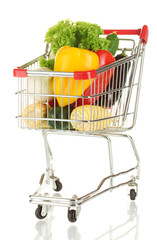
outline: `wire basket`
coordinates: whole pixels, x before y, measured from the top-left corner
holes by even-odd
[[[134,127],[136,121],[142,75],[144,55],[145,45],[142,39],[138,40],[136,35],[136,39],[120,39],[120,46],[119,51],[125,48],[128,56],[115,62],[95,70],[80,72],[59,72],[44,70],[39,68],[39,58],[37,58],[15,70],[14,68],[14,76],[18,77],[18,117],[18,124],[20,128],[35,129],[51,129],[54,131],[72,131],[85,133],[106,132],[118,132],[125,131]],[[60,94],[57,93],[58,84],[61,85]],[[86,86],[90,85],[90,90],[86,92]],[[67,94],[64,94],[65,87],[67,90]],[[47,51],[43,56],[47,57]]]

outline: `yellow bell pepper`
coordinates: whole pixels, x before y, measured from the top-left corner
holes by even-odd
[[[72,72],[77,71],[88,71],[99,68],[99,59],[96,53],[92,52],[88,50],[76,48],[77,47],[71,47],[65,46],[61,48],[60,48],[56,56],[54,68],[54,71]],[[55,77],[54,79],[53,86],[54,94],[59,95],[64,95],[81,96],[86,89],[91,85],[91,79],[83,80],[76,80],[73,78],[63,77]],[[63,107],[76,101],[78,99],[71,97],[57,97],[57,99],[59,106],[63,106]],[[76,83],[77,85],[77,93],[76,90]],[[84,80],[84,85],[83,83]]]

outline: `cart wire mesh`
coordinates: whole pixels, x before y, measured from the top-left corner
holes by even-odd
[[[39,67],[39,58],[36,59],[22,66],[21,69],[27,69],[27,77],[18,77],[18,90],[16,94],[18,95],[18,124],[20,128],[35,129],[52,129],[52,131],[72,131],[85,133],[106,132],[119,132],[129,130],[135,126],[137,114],[140,90],[142,75],[145,45],[140,39],[136,44],[135,40],[129,39],[120,39],[120,45],[119,52],[125,48],[128,56],[122,59],[103,67],[96,69],[97,76],[90,79],[74,80],[74,72],[58,72],[50,71],[47,69],[44,70]],[[84,93],[86,89],[87,81],[90,82],[90,93],[87,97]],[[58,83],[61,87],[61,94],[57,93]],[[63,88],[67,89],[68,95],[63,93]],[[47,57],[47,51],[43,56]],[[78,95],[78,89],[82,93]],[[74,89],[72,92],[72,84]]]

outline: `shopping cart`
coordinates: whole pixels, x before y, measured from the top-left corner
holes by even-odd
[[[41,130],[43,135],[45,147],[47,164],[46,172],[41,176],[40,185],[34,194],[30,196],[30,202],[38,205],[35,213],[38,219],[45,218],[51,206],[63,206],[68,208],[68,218],[71,223],[77,220],[82,204],[95,197],[124,185],[129,185],[130,200],[135,200],[137,193],[137,181],[139,178],[140,159],[134,142],[131,136],[123,133],[133,128],[136,123],[144,60],[145,49],[148,38],[148,28],[145,24],[142,29],[132,30],[104,30],[104,35],[115,32],[119,35],[125,35],[121,38],[118,51],[125,49],[128,56],[103,67],[89,71],[65,72],[58,72],[38,69],[39,65],[39,59],[41,56],[14,70],[14,76],[18,78],[18,90],[16,94],[18,95],[18,123],[21,128]],[[110,175],[102,179],[97,188],[91,192],[81,197],[74,195],[70,198],[52,196],[47,193],[42,191],[46,185],[52,185],[54,191],[60,191],[62,188],[62,184],[59,178],[54,175],[53,164],[53,157],[47,136],[51,134],[72,135],[95,137],[100,137],[106,140],[108,148],[109,158]],[[115,173],[113,163],[112,146],[111,137],[120,137],[127,138],[131,144],[137,164],[127,170]],[[121,182],[115,185],[113,183],[113,179],[120,177],[118,176],[132,174],[127,181]],[[91,81],[91,90],[89,95],[84,94],[86,80]],[[50,53],[49,49],[51,47],[47,44],[44,56],[47,59]],[[78,85],[81,81],[82,87],[82,95],[77,95]],[[56,86],[58,82],[61,86],[61,94],[56,93]],[[71,81],[73,82],[76,90],[74,94],[71,94]],[[110,187],[103,189],[105,181],[110,181]],[[56,97],[61,101],[61,107],[57,105]],[[63,89],[66,86],[68,94],[63,94]],[[64,108],[63,105],[64,101],[68,102]],[[52,91],[52,84],[54,88]]]

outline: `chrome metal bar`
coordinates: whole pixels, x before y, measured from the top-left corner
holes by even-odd
[[[98,97],[109,94],[110,93],[116,92],[122,90],[129,88],[131,87],[129,86],[125,86],[121,87],[107,91],[100,93],[88,96],[83,96],[85,95],[80,96],[72,95],[68,94],[70,95],[64,95],[64,97],[73,98],[75,97],[77,100],[77,98],[86,99],[90,99],[96,97]],[[22,89],[21,91],[17,91],[15,94],[19,95],[34,96],[40,96],[55,97],[63,97],[63,95],[56,94],[54,93],[55,94],[41,93],[28,93],[27,94],[26,89]],[[138,84],[139,83],[134,83],[133,86],[137,86]]]
[[[120,65],[120,64],[124,64],[124,63],[128,62],[137,58],[137,55],[136,54],[128,57],[126,57],[124,58],[116,61],[108,65],[101,67],[95,71],[97,71],[97,74],[99,74],[111,69],[116,67]]]
[[[39,58],[41,57],[45,57],[46,55],[46,53],[43,54],[36,58],[32,60],[21,66],[19,67],[22,69],[24,69],[37,62],[38,62]]]
[[[137,178],[139,181],[140,177],[140,158],[136,147],[135,143],[133,139],[130,135],[126,134],[114,133],[109,133],[109,135],[114,136],[120,137],[124,137],[128,138],[131,144],[134,154],[136,158],[137,164]]]
[[[77,200],[76,200],[65,198],[52,197],[48,197],[42,196],[31,195],[30,198],[30,202],[34,204],[48,205],[53,206],[57,206],[70,207],[74,206],[75,207],[79,205]]]
[[[137,118],[137,114],[139,102],[140,92],[141,86],[142,76],[144,63],[145,49],[145,45],[143,45],[143,54],[141,60],[140,69],[138,82],[138,86],[136,96],[135,104],[135,108],[134,112],[135,112],[133,121],[133,125],[137,124],[136,123]]]
[[[133,43],[133,44],[132,48],[129,48],[125,46],[126,51],[133,51],[135,47],[135,40],[131,39],[125,39],[119,38],[119,41],[129,41]],[[123,48],[118,48],[118,50],[122,50],[121,51],[125,49]]]
[[[27,73],[28,76],[46,76],[61,77],[74,77],[74,73],[72,72],[65,72],[49,71],[44,71],[32,70],[28,70]]]
[[[56,77],[54,77],[54,94],[56,94]],[[56,118],[56,101],[54,101],[54,118]],[[56,121],[54,121],[54,129],[56,129]],[[48,117],[48,116],[47,115],[47,117]]]
[[[50,147],[48,143],[47,136],[47,131],[42,130],[44,131],[42,131],[44,141],[45,149],[46,158],[47,168],[47,174],[48,172],[47,178],[47,182],[51,181],[50,180],[50,177],[54,175],[53,164],[53,157]]]
[[[16,116],[16,118],[23,119],[38,120],[52,121],[65,122],[82,122],[87,123],[92,122],[90,123],[95,122],[106,120],[112,119],[124,116],[123,113],[122,115],[118,115],[111,117],[107,117],[99,119],[89,120],[82,120],[76,119],[78,120],[66,119],[61,119],[55,118],[57,119],[53,118],[54,119],[50,118],[46,118],[42,117],[44,118],[36,117],[29,117],[25,116],[27,117],[20,116]],[[134,114],[134,112],[133,113],[129,113],[126,115],[130,115]]]
[[[54,206],[71,207],[77,207],[82,204],[96,197],[105,192],[113,190],[122,186],[130,184],[133,181],[131,180],[130,180],[111,187],[107,188],[100,192],[96,191],[98,190],[92,192],[92,194],[87,194],[87,196],[85,197],[81,197],[77,200],[61,198],[52,197],[48,197],[33,195],[30,196],[30,202],[34,204],[45,205]]]
[[[62,201],[57,202],[53,201],[48,201],[44,200],[43,202],[42,198],[42,196],[41,199],[37,200],[38,199],[34,200],[30,200],[30,203],[38,205],[54,206],[63,207],[76,207],[79,205],[67,203],[63,203]]]
[[[90,195],[89,193],[87,197],[82,199],[83,198],[78,199],[80,200],[79,203],[82,204],[100,195],[108,191],[111,191],[117,188],[122,186],[127,185],[133,181],[131,180],[129,181],[127,181],[111,187],[107,188],[100,192],[97,191],[97,190],[93,192],[95,194]]]
[[[112,175],[113,177],[114,173],[114,169],[113,158],[112,147],[111,138],[110,140],[109,136],[105,135],[103,135],[105,139],[106,137],[108,144],[109,161],[110,167],[110,175]],[[110,181],[110,185],[112,188],[113,184],[113,179],[111,176]]]
[[[45,173],[42,181],[42,184],[41,182],[38,188],[37,188],[33,195],[35,196],[36,195],[40,194],[44,188],[45,186],[45,181],[47,177]]]
[[[80,202],[82,203],[96,196],[100,195],[100,194],[110,190],[112,190],[122,185],[128,184],[132,182],[132,180],[130,180],[126,182],[113,186],[109,187],[110,188],[105,189],[100,192],[99,191],[102,186],[106,180],[117,177],[121,175],[126,174],[136,169],[137,169],[137,165],[136,167],[130,169],[122,172],[117,173],[119,174],[114,174],[107,177],[103,179],[102,180],[98,186],[97,189],[96,189],[88,194],[85,195],[79,198],[78,197],[78,201],[82,201]]]
[[[134,59],[134,64],[132,68],[132,72],[130,78],[130,89],[129,87],[127,98],[124,112],[124,116],[123,121],[125,122],[127,115],[129,107],[131,96],[134,82],[136,71],[138,63],[139,55],[140,57],[140,53],[142,41],[140,38],[139,43],[137,50],[137,55],[135,61]]]

